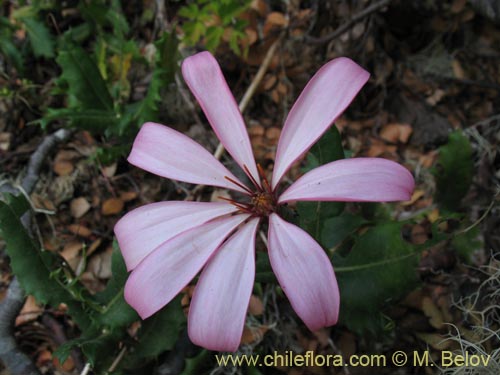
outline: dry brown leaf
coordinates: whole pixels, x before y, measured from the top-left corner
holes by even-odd
[[[288,22],[287,19],[283,13],[279,12],[273,12],[269,13],[266,19],[266,23],[279,26],[286,26]]]
[[[262,325],[258,327],[251,327],[245,326],[243,332],[243,333],[241,340],[241,345],[256,343],[256,342],[260,342],[263,338],[265,334],[269,329],[267,326]]]
[[[86,238],[90,237],[92,234],[91,230],[84,226],[79,224],[69,224],[67,228],[70,232],[76,235],[81,237]]]
[[[60,253],[61,256],[68,262],[78,256],[83,246],[82,242],[78,241],[71,241],[65,245],[63,249]]]
[[[277,78],[275,74],[267,74],[264,78],[262,82],[261,86],[264,91],[267,91],[274,87],[277,81]]]
[[[3,132],[1,133],[0,134],[0,150],[5,151],[7,151],[10,147],[10,143],[12,134],[7,132]]]
[[[105,200],[102,205],[101,213],[106,216],[117,214],[121,212],[123,210],[124,206],[124,201],[119,198],[110,198],[106,200]]]
[[[250,126],[248,129],[249,136],[253,139],[255,137],[259,136],[263,136],[265,132],[265,128],[260,125],[252,125],[254,126]]]
[[[53,363],[55,367],[65,372],[69,372],[73,370],[75,367],[74,361],[70,355],[65,361],[62,365],[56,357],[53,358]]]
[[[412,133],[413,129],[409,124],[392,123],[384,126],[380,132],[380,137],[386,141],[393,143],[397,143],[400,142],[404,144],[408,142],[409,138]]]
[[[439,218],[440,217],[440,213],[438,208],[436,208],[427,214],[427,219],[432,223],[436,222]]]
[[[376,157],[380,156],[384,154],[390,154],[396,152],[397,148],[395,145],[387,145],[383,143],[377,142],[373,142],[372,144],[366,153],[366,156],[371,157]]]
[[[432,299],[428,297],[424,297],[422,301],[422,309],[425,315],[429,318],[429,322],[433,327],[437,329],[441,329],[444,323],[444,318],[442,313],[438,306],[434,303]]]
[[[417,224],[412,227],[411,234],[411,242],[414,244],[422,244],[426,242],[429,238],[429,236],[426,229],[421,225]]]
[[[37,367],[40,367],[45,366],[52,361],[52,354],[49,350],[45,349],[44,349],[40,351],[37,356],[36,363]]]
[[[37,209],[40,209],[52,211],[56,211],[56,208],[54,204],[48,197],[42,196],[36,193],[33,193],[30,197],[34,207]]]
[[[56,155],[54,161],[53,168],[54,172],[60,176],[65,176],[70,174],[74,169],[74,160],[80,156],[77,152],[69,150],[60,150]]]
[[[116,162],[112,164],[107,166],[103,166],[102,171],[103,175],[109,178],[114,176],[116,172],[117,167],[117,163]]]
[[[266,1],[262,0],[252,0],[251,4],[250,5],[251,9],[253,9],[262,17],[264,17],[267,13],[269,9],[267,4]]]
[[[122,201],[127,202],[131,201],[137,198],[138,194],[137,192],[133,191],[129,191],[125,192],[121,192],[119,197]]]
[[[248,311],[251,315],[257,316],[262,315],[264,311],[264,307],[262,302],[260,298],[254,295],[251,295],[249,304]]]
[[[112,276],[111,267],[112,248],[110,245],[105,251],[95,255],[90,259],[88,266],[88,270],[92,272],[97,278],[102,279],[108,279]]]
[[[65,160],[54,161],[54,167],[53,165],[54,172],[60,176],[65,176],[70,174],[74,170],[74,166],[72,162]]]
[[[288,24],[288,22],[284,14],[279,12],[273,12],[269,13],[263,26],[262,31],[264,38],[270,36],[272,30],[283,28]]]
[[[277,143],[281,133],[281,129],[277,127],[271,127],[267,129],[265,133],[266,138],[271,141],[272,145],[273,144]]]
[[[18,316],[16,317],[15,324],[16,328],[18,326],[35,320],[42,314],[43,310],[37,303],[35,299],[31,294],[26,299],[26,300]]]
[[[455,77],[458,79],[464,79],[466,75],[465,76],[465,72],[461,64],[457,59],[453,59],[451,63],[453,72]]]
[[[90,246],[86,249],[86,255],[89,256],[101,245],[103,239],[99,238],[98,239],[92,242]]]
[[[425,193],[423,190],[417,189],[413,192],[411,199],[400,204],[404,206],[409,206],[413,204],[422,197],[423,197]]]
[[[83,197],[80,197],[73,199],[70,204],[70,209],[71,215],[75,218],[80,218],[86,214],[89,210],[91,207],[90,203]]]

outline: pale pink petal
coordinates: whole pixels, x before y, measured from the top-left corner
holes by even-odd
[[[260,181],[246,127],[240,111],[231,92],[228,87],[222,72],[215,58],[208,52],[201,52],[185,59],[182,65],[182,74],[188,86],[203,110],[210,124],[221,142],[229,153],[242,168],[247,167],[255,180]]]
[[[124,293],[125,299],[138,313],[143,320],[158,311],[174,298],[195,276],[213,253],[230,233],[249,216],[241,214],[217,219],[182,233],[159,246],[136,267],[127,280]]]
[[[345,201],[378,202],[401,201],[409,200],[414,188],[414,179],[410,172],[400,164],[386,159],[378,158],[355,158],[335,161],[316,168],[302,176],[285,191],[279,198],[279,203],[297,200],[308,201]]]
[[[294,162],[298,160],[321,136],[348,106],[369,78],[369,73],[348,58],[337,58],[323,66],[308,83],[292,108],[285,122],[278,145],[271,186],[276,187],[283,176]]]
[[[188,331],[191,342],[211,350],[220,351],[234,351],[238,348],[242,335],[247,310],[253,286],[255,274],[255,236],[259,220],[254,219],[240,228],[211,258],[201,275],[194,292],[189,310]]]
[[[303,230],[296,226],[285,221],[275,214],[271,214],[269,221],[268,241],[270,263],[279,283],[295,311],[309,329],[313,331],[336,323],[338,318],[340,300],[338,286],[330,260],[323,250],[313,238]]]
[[[207,203],[182,201],[169,201],[149,204],[135,209],[129,212],[116,223],[114,231],[128,270],[132,270],[159,245],[187,230],[198,226],[214,218],[237,211],[236,207],[228,203],[214,202]]]
[[[128,161],[132,164],[140,168],[163,177],[195,184],[199,184],[222,187],[244,192],[244,190],[227,180],[226,176],[234,180],[240,181],[211,154],[205,149],[187,136],[168,127],[154,123],[145,123],[141,128],[134,142]]]

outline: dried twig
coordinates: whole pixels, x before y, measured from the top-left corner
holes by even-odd
[[[24,292],[20,286],[16,277],[14,277],[11,282],[8,289],[7,296],[0,304],[0,359],[8,370],[13,375],[23,375],[40,374],[28,357],[18,349],[13,334],[13,328],[15,320],[24,303]],[[21,188],[29,195],[33,190],[39,178],[40,171],[43,163],[50,151],[58,144],[68,139],[73,132],[66,129],[61,129],[46,137],[37,148],[30,158],[26,174],[21,183]],[[25,215],[22,221],[27,230],[29,230],[29,215]],[[2,186],[2,191],[12,191],[12,188],[8,186]]]
[[[319,44],[323,44],[328,42],[338,37],[344,33],[352,27],[356,23],[373,13],[389,4],[391,0],[381,0],[369,6],[361,11],[357,13],[350,19],[334,31],[333,32],[322,37],[317,38],[309,36],[305,36],[305,42],[310,43]]]

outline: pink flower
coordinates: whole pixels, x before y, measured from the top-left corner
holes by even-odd
[[[170,128],[154,123],[145,123],[136,138],[128,161],[138,167],[164,177],[195,184],[210,185],[230,189],[242,194],[247,200],[216,203],[173,201],[149,204],[129,212],[116,225],[115,232],[130,275],[125,287],[125,298],[144,320],[168,304],[203,268],[193,296],[188,316],[188,333],[194,343],[212,350],[235,351],[239,346],[255,275],[255,235],[260,221],[268,220],[268,251],[271,265],[282,288],[297,314],[311,330],[336,324],[339,311],[339,291],[331,262],[319,244],[302,229],[282,219],[277,213],[278,206],[291,201],[388,201],[409,200],[414,187],[414,180],[409,171],[395,162],[374,158],[358,158],[335,161],[319,167],[305,174],[280,194],[279,182],[294,162],[303,156],[346,108],[369,78],[369,74],[350,59],[338,58],[324,65],[310,81],[289,113],[279,141],[272,180],[268,182],[255,163],[249,139],[242,116],[214,57],[206,51],[185,59],[182,66],[182,74],[222,144],[252,181],[252,187],[247,187],[206,150],[186,136]]]

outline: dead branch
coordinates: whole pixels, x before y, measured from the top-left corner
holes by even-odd
[[[304,39],[306,43],[323,44],[328,42],[338,37],[350,29],[352,26],[366,17],[389,4],[391,0],[381,0],[369,6],[361,11],[357,13],[350,19],[334,31],[331,33],[319,38],[309,36],[305,35]]]

